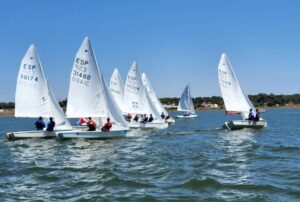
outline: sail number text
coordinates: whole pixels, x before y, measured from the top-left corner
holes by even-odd
[[[87,74],[87,65],[90,63],[86,60],[81,59],[76,57],[74,67],[72,74],[72,81],[82,85],[89,86],[90,81],[91,79],[91,75],[89,74]]]

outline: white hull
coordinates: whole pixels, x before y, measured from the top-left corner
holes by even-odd
[[[28,139],[26,138],[55,138],[56,136],[55,131],[50,131],[52,132],[40,130],[36,130],[34,131],[26,131],[14,132],[10,132],[6,133],[6,138],[9,140]]]
[[[106,132],[104,132],[100,130],[95,130],[97,131],[66,131],[56,132],[56,137],[57,135],[58,140],[75,139],[79,138],[82,139],[109,139],[122,137],[126,136],[126,135],[129,130],[117,130]]]
[[[170,124],[174,124],[175,122],[175,118],[174,120],[171,116],[170,118],[166,119],[165,120],[166,123]]]
[[[175,117],[180,118],[194,118],[198,116],[199,115],[193,114],[189,114],[191,115],[178,115]]]
[[[147,122],[145,123],[133,121],[128,123],[130,128],[134,128],[151,129],[164,129],[168,127],[168,123],[164,122]]]
[[[261,129],[267,127],[267,122],[264,120],[257,121],[243,120],[233,120],[235,121],[225,122],[225,123],[223,127],[226,129],[232,130],[236,130],[246,128],[257,129]]]

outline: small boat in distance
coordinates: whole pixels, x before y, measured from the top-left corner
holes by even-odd
[[[189,83],[185,88],[181,96],[178,104],[177,111],[180,111],[185,112],[181,115],[177,115],[177,118],[194,118],[198,116],[195,112],[193,101],[191,96],[190,85]]]
[[[247,128],[261,129],[267,126],[267,122],[261,118],[257,121],[252,120],[248,120],[248,113],[251,108],[255,114],[255,108],[249,99],[247,95],[246,96],[240,86],[239,82],[227,57],[225,53],[221,55],[220,61],[218,67],[218,71],[219,83],[226,110],[226,114],[230,115],[233,114],[241,114],[243,120],[234,120],[229,122],[225,122],[224,128],[232,130]]]
[[[60,107],[54,95],[49,86],[44,74],[36,49],[34,45],[31,45],[28,49],[25,55],[22,60],[19,71],[17,81],[15,100],[15,117],[36,118],[41,117],[46,118],[53,117],[56,123],[54,131],[38,130],[26,131],[14,132],[10,132],[6,134],[7,139],[12,140],[27,138],[56,138],[55,130],[56,131],[72,130],[72,126],[66,118],[63,111]]]

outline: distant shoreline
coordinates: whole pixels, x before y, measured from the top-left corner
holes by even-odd
[[[296,108],[294,109],[300,108],[300,105],[294,105],[292,106],[286,106],[270,107],[263,107],[262,109],[266,110],[267,111],[269,109],[291,109]],[[10,117],[14,117],[14,109],[8,109],[1,112],[0,110],[0,118]],[[220,108],[198,108],[194,110],[198,111],[224,111],[224,109]],[[171,112],[177,112],[177,109],[171,109],[170,111],[170,109],[166,111]],[[259,106],[258,108],[260,108]]]

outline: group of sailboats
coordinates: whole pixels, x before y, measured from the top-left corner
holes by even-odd
[[[124,85],[118,69],[114,70],[108,87],[99,69],[97,62],[90,40],[86,37],[82,43],[75,57],[72,70],[70,77],[70,82],[67,107],[65,116],[48,84],[43,71],[41,63],[34,45],[30,46],[22,60],[18,74],[15,101],[15,117],[37,118],[40,117],[48,118],[53,117],[56,123],[54,131],[40,130],[30,131],[10,132],[5,135],[9,140],[35,137],[42,138],[47,138],[56,137],[60,139],[78,138],[103,139],[115,137],[125,136],[130,128],[149,128],[164,129],[168,127],[168,124],[175,122],[163,106],[157,96],[150,82],[145,73],[141,74],[135,61],[130,68]],[[232,113],[241,113],[243,119],[227,122],[225,122],[224,127],[231,130],[245,128],[262,128],[267,126],[267,122],[261,118],[257,121],[247,120],[247,114],[250,109],[255,110],[254,106],[242,90],[235,74],[226,54],[222,54],[218,68],[219,83],[226,110]],[[177,110],[185,113],[176,117],[178,118],[197,118],[191,94],[190,83],[184,89],[179,102]],[[85,127],[72,126],[67,118],[80,118],[82,117],[94,117],[97,121],[97,129],[94,131],[87,131]],[[104,122],[108,117],[112,120],[113,126],[109,132],[102,131],[101,128]],[[141,119],[150,114],[151,121],[145,121]],[[131,119],[135,115],[139,119]]]

